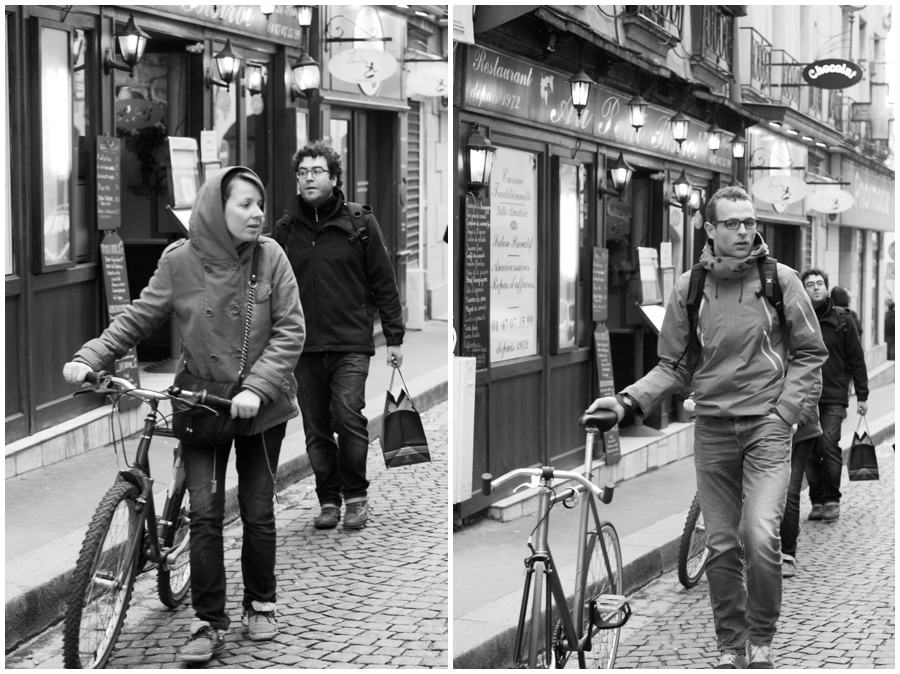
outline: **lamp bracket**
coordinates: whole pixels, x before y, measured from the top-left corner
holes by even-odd
[[[575,146],[573,148],[571,158],[574,159],[581,146],[582,142],[582,140],[579,136],[576,140]]]
[[[329,20],[325,27],[324,34],[324,41],[326,48],[329,44],[334,43],[377,42],[391,42],[393,37],[378,37],[374,30],[368,31],[357,24],[347,16],[341,15],[334,15]],[[343,37],[344,31],[343,26],[336,26],[332,31],[331,24],[337,19],[343,19],[357,28],[367,35],[367,37],[357,38]]]
[[[793,161],[789,153],[786,165],[782,166],[764,166],[764,153],[777,160],[783,161],[766,148],[757,148],[749,158],[750,170],[803,170],[807,167],[794,167]]]
[[[616,197],[621,200],[622,194],[614,189],[607,188],[602,181],[598,185],[598,195],[601,199],[607,196]]]
[[[107,48],[105,53],[104,64],[104,74],[108,76],[113,69],[120,70],[127,72],[133,77],[134,73],[133,68],[119,63],[114,60],[111,54],[111,50]]]
[[[205,81],[206,89],[211,90],[213,85],[214,86],[226,88],[226,90],[230,91],[230,84],[216,78],[211,75],[211,70],[208,66]]]

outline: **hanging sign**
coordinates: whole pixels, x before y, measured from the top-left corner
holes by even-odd
[[[801,179],[794,176],[780,175],[776,176],[769,176],[756,181],[751,185],[751,194],[761,201],[777,205],[794,203],[806,197],[809,192],[809,186]]]
[[[854,85],[862,80],[862,69],[853,62],[841,59],[826,59],[814,62],[804,67],[802,73],[803,79],[812,86],[823,89],[843,89]]]
[[[131,98],[117,101],[115,105],[116,118],[115,123],[117,128],[132,129],[140,129],[152,126],[163,120],[165,113],[165,108],[162,104],[149,100],[137,98]]]
[[[358,84],[378,83],[387,79],[396,72],[398,64],[396,58],[387,52],[375,49],[362,48],[343,51],[331,58],[328,63],[329,72],[335,77],[343,81]]]
[[[447,64],[443,62],[434,65],[428,64],[418,64],[426,67],[420,67],[410,72],[407,78],[407,85],[411,92],[423,96],[446,96],[448,93],[448,87]]]
[[[852,194],[842,190],[836,186],[829,186],[823,188],[813,189],[807,198],[806,202],[808,207],[813,210],[825,213],[841,213],[853,207],[855,200]]]

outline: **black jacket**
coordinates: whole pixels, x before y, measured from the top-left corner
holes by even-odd
[[[822,368],[823,388],[819,404],[835,404],[847,407],[849,403],[849,383],[852,376],[858,402],[866,401],[868,397],[868,382],[864,351],[851,317],[845,313],[846,330],[842,326],[836,312],[840,310],[834,306],[831,299],[827,298],[823,304],[815,309],[829,356]]]
[[[401,305],[395,276],[380,228],[369,207],[363,207],[362,221],[368,238],[366,243],[359,234],[358,219],[352,218],[341,191],[337,190],[333,199],[317,209],[311,206],[298,194],[292,201],[283,218],[276,224],[274,236],[283,246],[296,276],[306,319],[306,340],[303,353],[342,352],[375,353],[373,334],[375,311],[379,312],[387,346],[402,345],[404,334]]]

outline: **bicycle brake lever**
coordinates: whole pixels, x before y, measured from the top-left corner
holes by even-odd
[[[538,488],[540,485],[540,476],[531,476],[529,483],[523,483],[519,485],[513,489],[513,493],[517,493],[519,490],[531,488]]]

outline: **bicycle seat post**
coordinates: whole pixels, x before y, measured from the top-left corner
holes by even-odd
[[[593,458],[594,449],[598,433],[597,429],[589,426],[586,430],[586,439],[584,461],[584,476],[590,481],[592,480]]]

